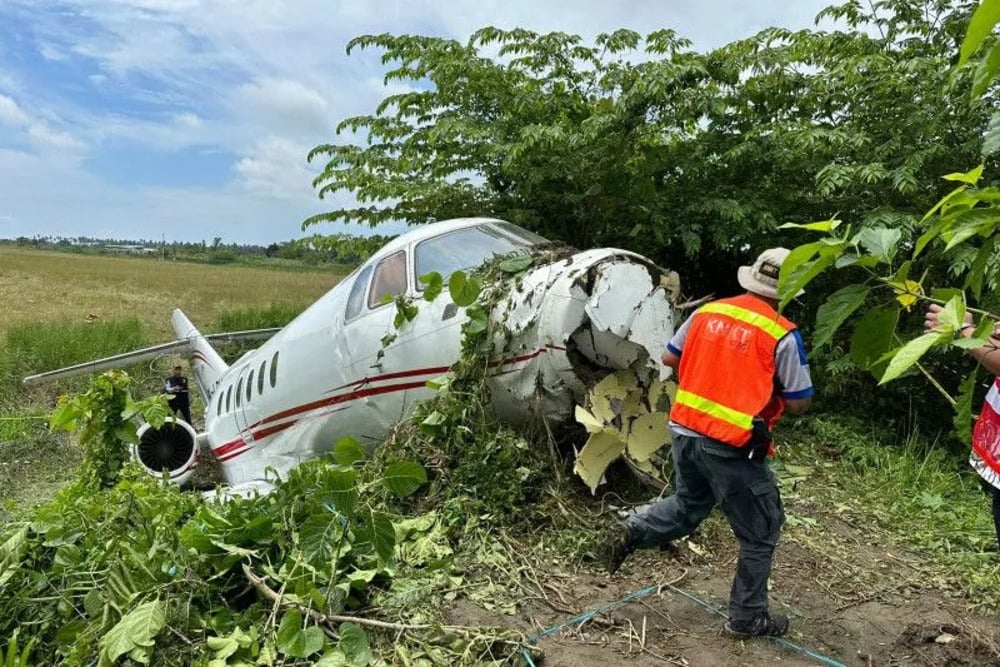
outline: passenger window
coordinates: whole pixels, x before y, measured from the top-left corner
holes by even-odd
[[[258,395],[262,395],[264,387],[265,377],[266,360],[261,363],[258,374]]]
[[[226,411],[229,412],[231,408],[232,385],[230,385],[226,392]]]
[[[248,404],[252,397],[253,389],[254,370],[251,370],[248,376],[246,388],[246,400]]]
[[[218,397],[217,406],[217,416],[221,416],[222,409],[224,396],[221,390]]]
[[[274,388],[276,384],[277,376],[277,364],[278,360],[279,352],[275,352],[271,361],[270,375],[269,378],[271,387]]]
[[[236,402],[236,407],[240,407],[242,402],[243,377],[241,377],[238,382],[236,393],[235,404]]]
[[[394,297],[406,292],[407,285],[406,268],[406,256],[405,251],[400,251],[381,260],[375,270],[368,301],[368,308],[376,308],[381,305],[383,297],[387,295]]]
[[[345,321],[352,319],[360,313],[364,304],[364,299],[369,280],[372,272],[372,266],[368,265],[356,278],[350,292],[345,315]]]

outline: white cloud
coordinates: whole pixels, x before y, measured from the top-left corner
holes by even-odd
[[[39,54],[46,60],[59,62],[67,60],[68,56],[62,51],[50,44],[46,43],[41,43],[38,47]]]
[[[17,102],[10,97],[0,94],[0,125],[11,127],[23,134],[38,148],[43,150],[52,149],[57,149],[63,152],[65,157],[65,152],[78,153],[85,149],[85,144],[74,137],[67,131],[54,127],[44,120],[32,116],[25,112]]]
[[[331,123],[331,112],[325,99],[316,91],[297,81],[288,79],[264,78],[240,86],[235,92],[234,97],[235,113],[242,114],[252,122],[273,128],[282,128],[284,134],[293,135],[318,136],[329,130]]]
[[[307,163],[306,156],[312,146],[295,142],[276,136],[269,136],[254,144],[249,155],[239,159],[235,166],[235,173],[239,184],[248,191],[256,195],[280,198],[290,198],[295,199],[314,198],[311,182],[319,171]]]
[[[76,152],[83,151],[86,147],[84,143],[75,138],[67,132],[54,129],[42,123],[32,123],[28,129],[28,135],[35,143],[44,148],[48,148],[63,149],[69,151]]]
[[[16,128],[20,128],[26,126],[30,123],[30,119],[13,99],[4,95],[0,94],[0,124]]]

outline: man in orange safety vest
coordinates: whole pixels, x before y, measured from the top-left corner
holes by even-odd
[[[788,632],[788,617],[769,614],[767,586],[774,552],[785,516],[775,477],[765,461],[772,448],[771,429],[785,410],[797,415],[808,409],[813,391],[805,347],[795,324],[777,313],[777,285],[780,268],[790,251],[778,247],[763,252],[751,266],[739,267],[738,279],[746,294],[714,301],[699,308],[675,333],[662,357],[663,363],[676,371],[679,387],[670,412],[674,469],[674,494],[630,515],[621,530],[606,544],[609,570],[614,572],[634,549],[666,545],[671,541],[690,534],[719,504],[739,542],[739,555],[730,597],[729,618],[723,630],[733,637],[780,636]]]

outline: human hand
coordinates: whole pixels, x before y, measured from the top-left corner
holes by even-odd
[[[939,325],[938,318],[939,314],[943,309],[939,304],[930,304],[925,315],[924,325],[925,329],[932,330],[937,329]]]

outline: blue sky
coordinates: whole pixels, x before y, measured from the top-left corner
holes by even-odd
[[[334,140],[334,125],[347,116],[371,111],[387,92],[382,83],[383,69],[374,51],[344,55],[346,42],[356,35],[377,32],[432,34],[462,38],[483,25],[566,31],[588,36],[625,26],[643,33],[670,26],[704,49],[752,34],[769,25],[806,28],[827,0],[554,0],[385,0],[0,0],[0,237],[49,235],[188,240],[265,243],[300,237],[301,220],[332,205],[317,198],[310,183],[318,168],[305,160],[310,147]],[[310,233],[367,233],[366,228],[330,224],[310,229]]]

